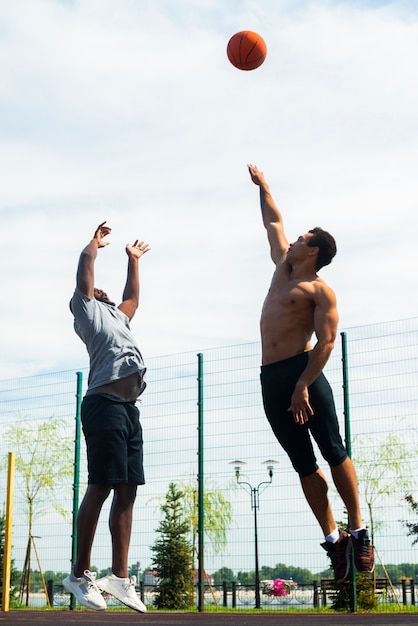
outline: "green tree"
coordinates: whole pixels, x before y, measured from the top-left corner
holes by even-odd
[[[224,581],[228,583],[232,582],[236,580],[236,578],[233,572],[230,568],[226,567],[222,567],[217,571],[213,574],[214,583],[215,585],[219,585],[223,583]]]
[[[6,522],[6,518],[4,512],[0,516],[0,605],[2,604],[3,598],[3,576],[4,558],[5,540]],[[14,560],[11,561],[10,578],[10,604],[12,607],[17,605],[16,594],[17,590],[16,586],[18,582],[19,574],[14,565]]]
[[[260,571],[260,579],[263,580],[273,580],[279,577],[277,574],[276,572],[276,568],[268,566],[261,566]],[[285,576],[280,576],[280,577],[284,577]]]
[[[153,566],[158,572],[159,582],[156,599],[156,607],[160,609],[187,609],[194,605],[193,547],[186,537],[190,534],[190,526],[184,515],[184,492],[178,489],[174,483],[170,483],[165,502],[160,508],[164,516],[156,531],[159,536],[150,550],[154,553]]]
[[[394,497],[394,484],[397,488],[397,493],[404,493],[409,490],[414,483],[413,473],[409,468],[410,451],[406,447],[399,434],[391,433],[376,446],[376,437],[367,439],[361,438],[361,448],[354,440],[353,445],[355,452],[354,460],[358,478],[360,492],[363,496],[368,509],[372,545],[375,545],[375,535],[377,530],[384,525],[384,521],[375,519],[375,511],[384,501]]]
[[[418,544],[418,521],[414,522],[410,522],[403,520],[402,522],[403,526],[407,528],[407,536],[413,536],[414,540],[412,541],[412,545]],[[413,513],[418,514],[418,504],[412,495],[413,494],[409,494],[405,496],[405,500],[408,504]]]
[[[33,530],[34,521],[48,512],[52,506],[63,515],[67,512],[55,501],[56,490],[62,485],[63,478],[70,476],[73,470],[73,454],[72,449],[63,437],[66,425],[63,420],[52,417],[40,423],[30,419],[16,421],[5,433],[4,439],[15,453],[16,476],[21,480],[16,480],[16,488],[22,492],[25,503],[28,527],[28,538],[25,561],[20,586],[20,598],[22,602],[24,588],[26,587],[26,605],[29,605],[31,562],[31,551],[34,543]]]
[[[227,534],[232,522],[232,505],[215,483],[206,482],[203,496],[204,518],[204,527],[205,541],[210,544],[215,554],[217,554],[224,550],[227,540]],[[180,488],[184,494],[184,515],[190,526],[192,533],[192,544],[196,551],[198,528],[198,495],[197,488],[193,485],[181,483]]]
[[[246,585],[250,586],[255,584],[255,574],[254,570],[250,571],[239,571],[237,575],[238,580],[242,585]]]
[[[140,567],[140,563],[137,562],[132,564],[128,567],[129,576],[135,576],[137,579],[138,584],[139,584],[142,576],[142,573]]]
[[[310,582],[315,578],[309,569],[292,566],[288,566],[282,563],[278,563],[274,567],[268,566],[260,566],[260,578],[263,580],[273,580],[277,578],[292,580],[303,585]],[[255,571],[243,572],[239,571],[237,576],[242,585],[250,585],[254,584],[255,578]],[[330,570],[330,576],[317,575],[317,577],[331,577],[332,575]]]
[[[273,578],[280,578],[289,580],[293,580],[301,584],[305,584],[311,582],[313,579],[312,573],[308,569],[292,566],[288,566],[282,563],[280,563],[275,566],[273,574]]]

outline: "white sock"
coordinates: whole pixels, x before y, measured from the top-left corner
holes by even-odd
[[[73,568],[71,570],[70,576],[70,580],[75,581],[73,582],[80,580],[80,578],[76,576],[75,576]]]
[[[360,531],[366,529],[363,527],[353,530],[351,529],[349,529],[349,533],[356,539],[358,539],[358,535]]]
[[[332,543],[336,543],[340,537],[338,528],[337,527],[334,531],[325,537],[325,540]]]

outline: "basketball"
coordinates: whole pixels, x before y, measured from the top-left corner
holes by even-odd
[[[259,67],[265,60],[267,53],[267,47],[263,38],[255,32],[246,30],[247,31],[241,31],[232,36],[227,45],[227,56],[232,65],[241,70],[253,70]]]

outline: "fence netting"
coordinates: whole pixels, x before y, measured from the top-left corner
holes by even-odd
[[[274,437],[264,415],[259,384],[260,352],[259,342],[203,350],[204,488],[219,490],[232,505],[232,523],[228,531],[226,543],[218,553],[209,542],[205,542],[205,568],[209,574],[226,567],[235,573],[254,570],[254,518],[249,494],[236,484],[233,461],[242,460],[241,477],[254,486],[269,479],[264,461],[275,460],[272,484],[261,490],[258,514],[258,543],[260,567],[281,563],[319,573],[327,567],[326,555],[319,545],[324,538],[303,497],[298,478]],[[349,415],[344,415],[342,365],[342,348],[339,338],[325,372],[333,389],[343,437],[347,418],[350,422],[353,461],[357,461],[364,520],[370,526],[370,513],[373,518],[378,559],[385,564],[416,563],[416,550],[402,520],[416,521],[404,498],[408,491],[418,499],[416,479],[418,442],[417,421],[418,318],[346,329],[349,391]],[[138,489],[129,561],[141,572],[152,566],[151,548],[156,538],[155,529],[161,517],[160,509],[170,482],[180,485],[196,485],[198,461],[198,358],[195,352],[147,358],[147,388],[139,404],[144,435],[146,484]],[[7,454],[11,449],[6,437],[12,427],[44,422],[52,418],[62,420],[59,437],[68,448],[74,449],[76,402],[76,369],[28,377],[0,381],[0,417],[1,501],[5,502]],[[73,493],[72,475],[61,476],[58,467],[52,481],[58,486],[51,502],[40,494],[32,531],[43,572],[69,572],[71,556],[71,517]],[[16,474],[13,534],[13,556],[15,567],[21,571],[25,560],[28,537],[28,505],[22,475]],[[111,552],[107,520],[110,502],[103,509],[94,546],[92,564],[101,570],[110,566]],[[330,495],[337,520],[346,520],[346,511],[332,486]],[[81,440],[80,500],[86,487],[86,464],[84,444]],[[331,482],[329,471],[318,453],[319,464]],[[85,392],[88,370],[82,367],[83,386]],[[50,442],[44,440],[41,444],[46,451]],[[38,570],[38,564],[32,560],[32,567]]]

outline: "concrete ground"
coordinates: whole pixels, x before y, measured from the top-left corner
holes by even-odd
[[[344,614],[303,614],[254,612],[220,613],[213,612],[195,613],[168,613],[154,612],[143,614],[132,612],[104,612],[57,610],[34,611],[30,610],[12,610],[8,612],[0,612],[0,626],[71,626],[78,625],[89,626],[110,624],[114,626],[121,626],[133,624],[160,626],[335,626],[395,626],[418,625],[418,613],[390,613]]]

